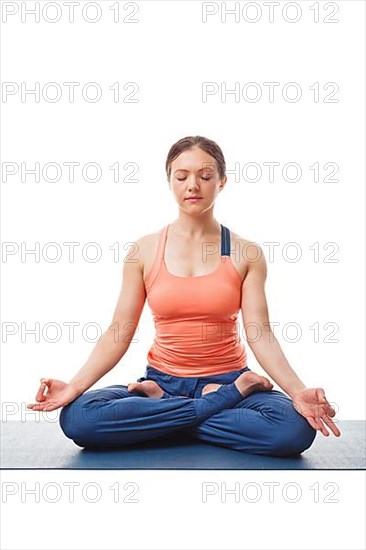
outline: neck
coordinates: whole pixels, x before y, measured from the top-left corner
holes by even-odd
[[[221,231],[220,223],[213,217],[212,212],[195,217],[188,215],[181,211],[178,218],[169,225],[173,233],[180,235],[187,238],[200,238],[209,235],[219,234]]]

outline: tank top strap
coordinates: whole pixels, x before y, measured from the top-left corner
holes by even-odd
[[[221,256],[230,256],[231,250],[230,233],[229,229],[221,224]]]
[[[145,285],[147,292],[151,288],[161,268],[164,255],[165,246],[167,238],[167,233],[169,225],[168,224],[162,228],[160,232],[156,254],[150,271],[145,281]],[[230,257],[231,249],[231,245],[230,232],[228,228],[220,224],[221,228],[221,256],[226,256]]]
[[[150,271],[145,281],[145,286],[147,290],[149,290],[158,274],[161,267],[162,262],[164,254],[165,243],[167,235],[168,225],[165,225],[160,231],[160,232],[156,254]]]

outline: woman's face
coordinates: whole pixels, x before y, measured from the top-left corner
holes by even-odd
[[[183,151],[171,164],[171,173],[169,182],[169,186],[174,195],[179,206],[187,212],[202,212],[207,210],[213,206],[217,195],[225,185],[227,180],[226,176],[221,180],[219,176],[218,168],[216,160],[210,155],[195,145],[193,148]],[[201,198],[196,201],[186,200],[193,195]]]

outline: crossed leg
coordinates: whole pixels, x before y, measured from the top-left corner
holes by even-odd
[[[83,447],[95,448],[118,447],[166,436],[172,433],[201,422],[224,408],[231,408],[242,400],[242,395],[234,383],[230,383],[207,395],[196,398],[183,398],[168,395],[166,399],[134,395],[123,385],[117,385],[86,391],[69,404],[62,408],[59,420],[61,428],[67,437],[73,439],[76,444]]]
[[[60,424],[65,434],[82,447],[103,447],[127,445],[168,435],[180,430],[199,440],[244,452],[277,456],[298,454],[310,447],[317,433],[309,424],[305,418],[296,411],[290,398],[278,390],[262,391],[255,391],[245,397],[241,396],[233,382],[208,393],[202,392],[202,397],[182,399],[178,396],[165,395],[166,399],[143,396],[138,397],[129,391],[126,386],[118,385],[86,392],[61,410]]]
[[[183,430],[187,434],[198,440],[240,451],[256,454],[275,456],[297,455],[310,447],[316,436],[316,430],[312,428],[306,419],[296,411],[290,398],[283,392],[276,390],[264,392],[253,392],[232,408],[222,410],[196,425]]]

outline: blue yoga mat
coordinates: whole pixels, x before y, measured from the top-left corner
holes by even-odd
[[[202,443],[177,432],[172,436],[157,439],[141,444],[113,450],[89,450],[81,448],[65,436],[57,422],[27,422],[13,421],[1,422],[1,469],[134,469],[215,470],[254,470],[311,469],[322,470],[327,469],[352,470],[365,469],[366,461],[365,452],[366,444],[365,421],[360,420],[338,421],[338,426],[342,434],[338,439],[331,433],[327,438],[318,431],[312,446],[297,457],[271,457],[240,452],[215,445]]]

